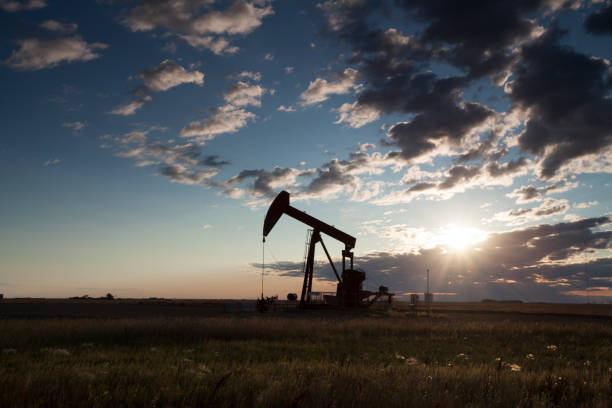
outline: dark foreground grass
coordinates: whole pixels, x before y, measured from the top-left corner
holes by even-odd
[[[249,318],[114,320],[0,320],[0,406],[316,406],[325,407],[358,406],[470,406],[537,407],[612,406],[612,325],[605,322],[476,322],[398,317],[359,318],[293,318],[253,316]]]

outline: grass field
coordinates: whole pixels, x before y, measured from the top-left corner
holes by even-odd
[[[410,406],[534,406],[612,406],[612,321],[600,318],[542,320],[498,319],[435,314],[430,318],[393,310],[368,316],[337,313],[279,313],[272,315],[224,316],[204,318],[90,319],[0,320],[0,406]]]

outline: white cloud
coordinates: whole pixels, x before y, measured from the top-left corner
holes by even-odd
[[[143,85],[148,91],[155,92],[164,91],[182,84],[191,83],[202,86],[204,82],[204,74],[198,70],[188,71],[183,67],[169,60],[164,60],[155,68],[148,70],[148,69],[141,71],[138,75],[143,81]]]
[[[132,101],[124,105],[118,107],[110,111],[111,114],[123,116],[129,116],[135,114],[136,111],[143,107],[146,101],[150,101],[152,98],[149,96],[145,96],[145,97]]]
[[[54,159],[50,159],[44,162],[43,164],[45,167],[53,165],[56,165],[60,163],[61,161],[60,159],[56,158]]]
[[[82,40],[80,36],[72,36],[74,37],[51,39],[37,39],[35,38],[18,40],[21,49],[13,51],[11,55],[5,62],[14,69],[23,70],[36,70],[55,67],[63,62],[89,61],[98,58],[100,55],[95,52],[96,49],[105,49],[108,45],[101,43],[95,43],[89,44]]]
[[[335,124],[347,123],[351,128],[359,128],[378,119],[380,116],[380,112],[376,109],[356,102],[352,104],[345,103],[338,108],[339,117]]]
[[[218,55],[238,53],[239,48],[231,45],[229,40],[220,36],[246,35],[250,33],[261,25],[263,18],[274,13],[274,11],[267,1],[252,1],[238,0],[224,10],[209,10],[214,0],[204,0],[199,2],[179,0],[167,0],[163,1],[143,1],[137,6],[132,8],[123,22],[133,31],[149,31],[160,28],[176,33],[190,45],[196,48],[209,50]],[[205,12],[201,12],[203,8]]]
[[[137,76],[142,79],[143,85],[139,88],[135,88],[135,93],[141,96],[127,103],[112,110],[110,113],[115,115],[128,116],[135,114],[136,111],[142,108],[147,101],[151,101],[152,99],[149,93],[166,91],[179,85],[192,83],[197,85],[202,86],[204,82],[204,74],[198,70],[188,71],[183,67],[169,60],[164,60],[157,66],[151,69],[145,69],[139,72]]]
[[[29,0],[25,1],[9,0],[0,0],[0,8],[7,12],[13,12],[38,9],[46,7],[46,2],[43,0]]]
[[[53,20],[47,20],[39,25],[47,30],[64,34],[68,34],[74,32],[78,27],[77,23],[63,23]]]
[[[266,53],[264,56],[264,60],[271,61],[275,58],[274,57],[273,54],[269,53]]]
[[[203,229],[208,229],[212,228],[212,225],[210,224],[205,224],[201,227],[203,227]]]
[[[266,93],[266,89],[258,85],[253,85],[240,81],[231,85],[229,89],[224,94],[224,98],[227,103],[236,106],[245,106],[252,105],[257,107],[261,106],[261,98]]]
[[[594,200],[594,201],[575,203],[573,204],[574,208],[581,209],[582,209],[598,205],[599,203],[598,201]]]
[[[232,35],[239,34],[247,34],[251,32],[262,24],[262,19],[268,15],[275,14],[270,4],[264,7],[256,7],[254,4],[239,0],[233,3],[228,9],[221,11],[212,11],[201,16],[193,21],[193,28],[195,32],[202,33],[228,34]]]
[[[357,87],[355,81],[359,72],[351,68],[347,68],[343,72],[339,74],[336,81],[328,81],[321,78],[317,78],[313,81],[310,82],[308,88],[299,96],[302,100],[301,104],[305,106],[315,104],[327,100],[330,95],[339,94],[345,94]]]
[[[253,113],[245,111],[244,109],[229,105],[226,105],[213,109],[212,114],[202,122],[196,121],[192,122],[186,127],[181,130],[180,135],[183,137],[194,137],[199,141],[204,141],[213,139],[217,134],[228,133],[233,133],[246,126],[248,122],[256,117]]]
[[[294,107],[292,106],[288,106],[280,105],[277,109],[278,111],[285,112],[294,112],[296,111]]]
[[[230,54],[235,54],[240,50],[239,47],[231,45],[231,43],[226,39],[221,37],[217,38],[210,36],[186,35],[179,36],[184,40],[191,46],[198,49],[207,49],[217,55]]]
[[[525,209],[521,208],[514,210],[499,212],[493,216],[492,221],[498,221],[505,222],[509,225],[520,225],[528,222],[566,213],[570,207],[567,199],[548,199],[539,206]]]
[[[62,123],[63,128],[64,127],[73,129],[75,131],[79,131],[86,127],[86,122],[82,122],[76,121],[74,122],[66,122]]]
[[[236,75],[239,78],[247,78],[257,82],[261,81],[262,77],[261,73],[259,72],[244,71]]]
[[[294,72],[294,67],[290,66],[286,66],[284,69],[286,74],[290,74]]]

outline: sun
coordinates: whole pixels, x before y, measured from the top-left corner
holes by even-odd
[[[462,251],[473,246],[487,238],[488,234],[484,231],[475,228],[452,224],[448,224],[442,231],[442,244],[457,251]]]

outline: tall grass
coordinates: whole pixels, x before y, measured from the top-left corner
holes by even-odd
[[[363,406],[568,406],[612,406],[612,325],[602,323],[476,322],[396,318],[271,318],[258,316],[249,318],[113,320],[86,320],[0,321],[0,406]]]

